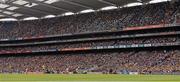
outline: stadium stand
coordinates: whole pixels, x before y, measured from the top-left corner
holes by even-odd
[[[0,73],[29,73],[33,72],[40,73],[85,73],[94,72],[108,74],[106,73],[123,74],[128,74],[131,72],[136,72],[140,74],[180,74],[180,49],[179,36],[180,32],[179,30],[180,20],[179,13],[180,7],[179,3],[175,3],[163,2],[164,3],[151,4],[140,6],[131,7],[125,8],[120,8],[113,10],[103,11],[60,17],[35,20],[22,21],[10,22],[0,22]]]
[[[129,52],[109,53],[99,53],[93,54],[95,53],[89,54],[78,54],[74,55],[70,54],[63,55],[59,54],[55,54],[47,55],[43,54],[40,56],[24,56],[16,57],[12,56],[8,57],[2,57],[0,58],[1,68],[1,73],[25,73],[26,71],[33,72],[44,72],[48,70],[54,73],[62,73],[67,71],[74,72],[78,70],[85,70],[91,72],[98,72],[109,73],[110,68],[111,69],[116,73],[119,71],[127,70],[127,71],[143,73],[151,74],[152,73],[164,73],[164,74],[168,73],[179,72],[180,67],[179,56],[179,50],[167,51],[163,50],[165,51],[133,51]]]
[[[50,35],[65,34],[80,33],[89,32],[108,31],[121,30],[124,28],[134,27],[139,26],[156,25],[165,24],[170,24],[175,21],[172,20],[174,13],[178,10],[176,6],[174,8],[174,4],[166,3],[161,3],[157,4],[153,4],[145,6],[139,6],[131,8],[125,8],[108,11],[101,11],[94,13],[87,13],[85,14],[75,15],[63,17],[49,19],[37,20],[28,21],[14,22],[9,22],[1,23],[1,29],[0,38],[3,39],[9,38],[10,39],[22,37],[42,36]],[[143,16],[141,15],[144,14]]]
[[[73,42],[75,43],[58,44],[44,45],[34,46],[30,46],[26,47],[28,46],[23,47],[21,46],[13,48],[15,47],[13,47],[1,48],[0,52],[7,51],[15,52],[16,51],[24,51],[33,50],[31,51],[40,50],[38,51],[42,50],[55,49],[72,48],[84,48],[89,47],[104,46],[111,46],[126,45],[141,44],[148,44],[153,43],[151,44],[155,43],[153,44],[160,43],[174,43],[178,41],[179,41],[179,37],[175,36],[170,36],[166,37],[166,36],[164,37],[160,36],[162,37],[158,37],[144,38],[132,39],[128,40],[124,39],[126,40],[113,40],[109,41],[111,40],[104,41],[90,42],[77,43]]]

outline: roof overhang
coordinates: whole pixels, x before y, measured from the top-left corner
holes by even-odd
[[[1,4],[0,5],[0,19],[8,18],[19,19],[17,20],[22,19],[30,17],[41,18],[48,18],[49,15],[51,15],[54,17],[59,16],[66,15],[66,13],[71,13],[72,16],[72,13],[83,13],[92,12],[97,10],[101,10],[101,9],[109,7],[110,10],[112,6],[112,9],[117,7],[118,8],[119,8],[128,4],[135,3],[146,3],[153,2],[150,0],[6,0],[9,1]],[[162,1],[160,0],[153,0],[154,2],[157,1]],[[168,0],[161,0],[164,1],[170,1]]]

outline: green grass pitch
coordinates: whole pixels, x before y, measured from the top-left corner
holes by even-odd
[[[109,82],[180,82],[180,75],[119,75],[109,74],[105,75],[101,74],[71,74],[73,75],[67,74],[68,75],[62,74],[26,74],[0,74],[0,82],[71,82],[69,81],[76,82],[106,82],[104,81]]]

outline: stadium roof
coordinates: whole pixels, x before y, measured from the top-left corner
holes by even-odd
[[[129,4],[128,6],[138,5],[139,4],[152,2],[153,3],[165,1],[171,1],[169,0],[0,0],[0,18],[2,21],[5,20],[12,20],[12,18],[14,18],[13,20],[19,19],[23,19],[27,20],[41,18],[47,18],[59,16],[66,15],[71,15],[75,13],[80,13],[93,12],[94,10],[98,10],[103,9],[101,10],[111,9],[127,5],[128,4]],[[7,19],[4,19],[5,18]]]

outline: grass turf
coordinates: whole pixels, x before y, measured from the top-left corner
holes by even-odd
[[[82,81],[85,82],[83,81],[93,82],[91,81],[95,82],[100,81],[102,82],[107,81],[111,82],[115,81],[126,82],[180,82],[180,76],[178,75],[116,75],[110,74],[106,75],[100,74],[86,74],[88,75],[80,74],[71,75],[57,74],[26,74],[28,75],[24,74],[0,74],[0,82],[35,82],[33,81],[38,82],[50,82],[55,81],[53,82],[65,81],[63,82],[67,81],[71,81],[76,82]]]

